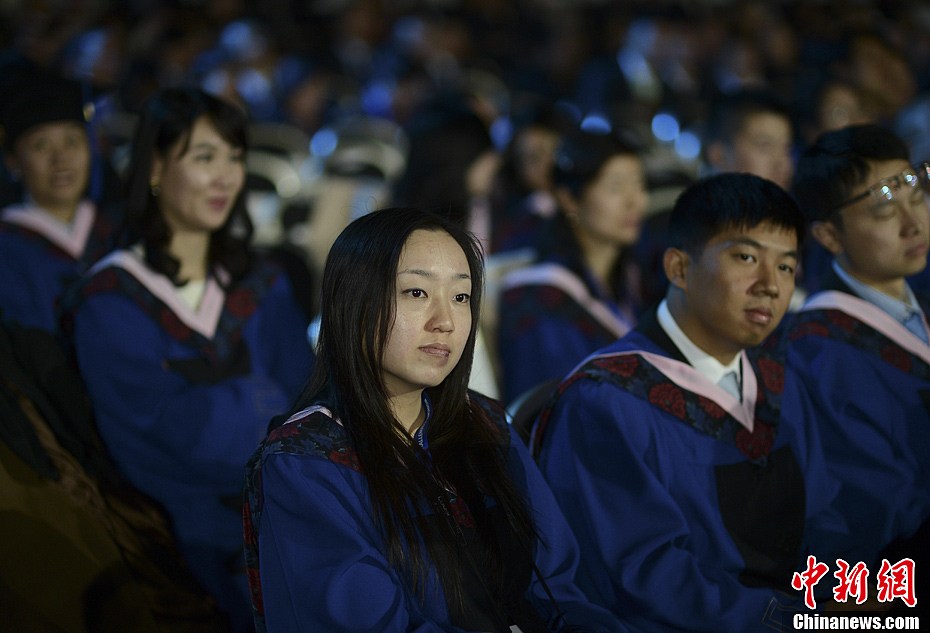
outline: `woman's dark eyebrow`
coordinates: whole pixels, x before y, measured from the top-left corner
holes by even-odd
[[[412,274],[421,276],[429,278],[433,278],[436,276],[433,272],[422,269],[406,269],[397,272],[398,276],[404,274]],[[456,279],[471,279],[470,275],[466,273],[461,273],[455,276]]]

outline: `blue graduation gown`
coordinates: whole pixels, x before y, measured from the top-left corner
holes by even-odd
[[[133,251],[117,251],[98,263],[77,290],[71,319],[75,352],[93,404],[100,433],[116,463],[134,485],[161,503],[169,514],[182,551],[196,577],[232,617],[235,631],[251,629],[251,617],[242,555],[241,506],[244,467],[274,415],[292,404],[309,372],[313,355],[305,335],[306,324],[285,276],[269,265],[260,264],[245,278],[226,290],[211,276],[198,312],[179,302],[169,279],[154,272]]]
[[[582,555],[578,583],[592,600],[610,609],[637,631],[771,631],[770,624],[791,627],[790,616],[803,608],[803,595],[790,589],[791,572],[803,569],[802,554],[811,553],[805,543],[805,523],[821,519],[825,529],[844,529],[836,517],[819,514],[834,491],[817,464],[818,446],[797,424],[805,418],[801,410],[780,410],[785,392],[794,389],[777,361],[757,349],[743,361],[745,406],[695,371],[659,326],[653,310],[632,333],[588,358],[564,382],[535,425],[532,441],[541,468],[578,539]],[[753,419],[751,431],[734,418]]]
[[[882,549],[894,540],[911,536],[930,515],[930,348],[880,309],[854,295],[834,273],[791,320],[784,334],[788,367],[799,374],[808,398],[813,402],[828,469],[841,485],[834,506],[850,525],[850,539],[842,545],[840,552],[850,564],[863,560],[874,571]]]
[[[383,538],[372,517],[368,488],[344,429],[325,405],[316,405],[302,411],[272,432],[250,462],[244,514],[247,558],[258,630],[278,633],[327,631],[334,632],[462,631],[453,622],[437,578],[432,574],[425,585],[426,600],[420,601],[387,560]],[[577,563],[577,545],[546,484],[519,438],[509,432],[500,405],[472,391],[469,397],[489,414],[500,430],[507,468],[518,490],[525,495],[541,539],[532,546],[534,561],[569,623],[584,626],[586,631],[626,631],[608,612],[589,603],[573,581]],[[524,597],[550,625],[557,619],[553,608],[535,573]]]
[[[72,225],[65,225],[40,208],[28,205],[15,205],[5,208],[0,215],[0,314],[4,320],[15,321],[25,326],[38,328],[51,333],[58,333],[59,298],[67,285],[77,280],[84,271],[111,248],[117,227],[116,218],[110,213],[98,211],[90,201],[84,201],[78,206]]]
[[[526,268],[518,269],[503,279],[499,310],[498,346],[501,364],[503,401],[509,402],[530,388],[546,380],[561,378],[587,355],[619,338],[629,330],[634,316],[596,291],[593,285],[564,264],[556,261],[544,261]]]
[[[585,263],[571,227],[563,213],[559,212],[547,220],[539,230],[535,247],[538,257],[532,266],[515,269],[501,280],[498,313],[498,352],[500,363],[502,401],[507,403],[544,381],[561,378],[587,355],[612,342],[629,331],[635,322],[634,294],[627,291],[619,281],[611,290],[618,300],[612,299],[607,290],[594,277]],[[630,270],[623,270],[623,276],[628,288],[632,288]]]

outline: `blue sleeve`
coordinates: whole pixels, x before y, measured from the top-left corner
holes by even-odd
[[[864,561],[871,566],[882,548],[896,538],[910,536],[930,514],[930,489],[926,484],[930,471],[930,434],[925,432],[929,415],[921,393],[930,389],[930,384],[912,375],[896,370],[880,358],[849,345],[822,337],[808,337],[792,342],[788,353],[788,370],[795,373],[812,403],[827,467],[841,487],[834,506],[849,524],[850,539],[840,545],[848,562]]]
[[[566,389],[551,414],[539,463],[580,543],[582,558],[579,582],[590,598],[624,619],[633,630],[661,633],[680,629],[713,633],[724,631],[772,631],[763,621],[782,599],[769,589],[747,587],[738,581],[739,569],[727,569],[716,557],[706,535],[692,533],[693,517],[712,512],[709,498],[676,499],[667,482],[673,476],[686,477],[696,463],[686,444],[675,443],[673,435],[662,436],[655,430],[669,423],[633,396],[611,385],[582,381]],[[784,596],[783,600],[790,603],[794,597]]]
[[[187,483],[195,480],[205,487],[216,487],[223,494],[238,494],[242,487],[242,469],[263,436],[269,419],[291,404],[281,386],[268,375],[256,372],[210,384],[193,384],[167,367],[166,359],[185,350],[127,298],[112,294],[99,294],[87,299],[76,315],[74,341],[81,373],[87,384],[103,437],[118,463],[136,484],[151,493],[150,481],[180,480]]]
[[[805,539],[801,554],[806,555],[812,554],[819,560],[832,565],[837,557],[846,558],[850,537],[849,528],[845,519],[836,507],[836,501],[840,488],[839,483],[827,467],[819,425],[819,417],[809,395],[802,385],[802,379],[789,367],[785,369],[785,384],[781,404],[781,426],[779,432],[787,435],[804,476],[806,497],[806,516]]]
[[[281,274],[267,295],[263,299],[261,309],[262,331],[260,340],[269,342],[258,350],[263,354],[269,376],[282,386],[286,393],[296,399],[305,384],[313,365],[314,355],[306,334],[308,321],[294,299],[293,290],[286,275]]]
[[[416,606],[382,552],[380,539],[370,517],[366,489],[361,475],[324,459],[292,455],[274,455],[267,459],[262,470],[263,508],[259,530],[259,562],[265,618],[268,632],[280,633],[328,631],[334,633],[362,633],[459,631],[454,627],[426,618]],[[445,599],[440,596],[429,601],[434,608],[444,609]]]
[[[535,552],[535,563],[542,575],[567,624],[582,627],[584,631],[613,632],[628,631],[617,618],[607,610],[590,602],[578,586],[575,579],[579,560],[578,544],[550,489],[520,438],[511,428],[511,445],[509,462],[512,470],[518,467],[522,472],[513,474],[516,481],[525,481],[526,493],[540,539]],[[538,576],[534,573],[529,599],[539,613],[544,614],[551,628],[558,614]]]

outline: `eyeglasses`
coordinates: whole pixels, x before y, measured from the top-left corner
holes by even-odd
[[[895,201],[907,201],[913,204],[923,201],[925,193],[930,189],[930,162],[926,162],[915,168],[909,168],[896,175],[883,179],[865,191],[843,202],[833,210],[837,211],[867,198],[873,200],[872,213],[877,217],[889,216],[895,212]]]

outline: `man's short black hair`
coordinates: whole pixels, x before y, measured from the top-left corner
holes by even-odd
[[[792,188],[793,193],[808,222],[830,220],[838,206],[850,198],[853,192],[868,176],[872,162],[899,159],[909,161],[909,149],[905,141],[889,129],[873,124],[863,124],[822,133],[803,153],[797,163]]]
[[[706,244],[714,237],[724,231],[733,228],[751,229],[764,222],[795,232],[800,247],[804,234],[805,221],[795,201],[785,190],[769,180],[747,173],[724,173],[699,180],[690,186],[678,197],[669,219],[670,246],[683,250],[694,256],[699,256]]]

